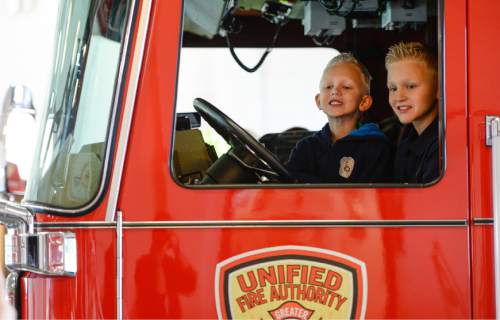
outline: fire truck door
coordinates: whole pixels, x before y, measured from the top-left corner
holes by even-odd
[[[469,211],[466,100],[466,53],[465,46],[466,0],[444,1],[440,11],[446,40],[440,43],[442,101],[440,116],[442,160],[442,177],[430,185],[353,186],[281,185],[190,186],[180,183],[172,172],[176,88],[182,77],[177,78],[179,63],[179,40],[182,35],[182,0],[172,1],[154,1],[130,136],[118,207],[123,213],[123,317],[129,318],[278,318],[285,315],[304,318],[400,318],[407,317],[450,318],[468,318],[472,316],[471,299],[468,215]],[[489,9],[473,4],[477,11],[494,12],[492,3]],[[494,68],[485,67],[476,74],[493,74]],[[476,39],[483,47],[489,42]],[[473,97],[484,99],[487,93]]]

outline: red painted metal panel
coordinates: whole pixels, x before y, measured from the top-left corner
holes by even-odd
[[[125,231],[126,262],[124,266],[125,277],[124,318],[216,318],[214,281],[216,264],[229,257],[252,250],[283,245],[304,245],[337,251],[357,258],[366,264],[368,289],[366,318],[403,318],[408,317],[431,318],[470,318],[470,291],[468,274],[469,268],[466,258],[468,254],[468,231],[466,227],[448,227],[438,228],[430,227],[382,228],[372,227],[368,228],[284,228],[280,229],[258,228],[228,229],[149,229]]]
[[[468,114],[469,118],[470,172],[471,206],[471,218],[492,218],[491,148],[485,146],[485,115],[495,115],[500,116],[500,92],[498,88],[498,72],[500,65],[498,58],[500,44],[497,40],[500,23],[496,14],[500,9],[499,1],[475,0],[468,2],[468,45],[469,51],[468,60],[469,68],[468,72],[469,104]],[[495,297],[493,269],[492,226],[477,226],[472,234],[473,287],[474,297],[473,304],[474,316],[480,318],[490,318],[495,317]]]
[[[500,3],[495,1],[478,0],[480,1],[468,1],[468,27],[469,67],[468,79],[469,83],[469,101],[470,133],[469,139],[471,159],[470,173],[471,177],[471,197],[472,213],[473,217],[491,217],[492,204],[491,199],[491,149],[485,146],[485,115],[500,115],[500,90],[498,90],[498,72],[500,65],[498,58],[498,52],[500,48],[500,43],[496,40],[500,26],[500,22],[496,17],[496,13],[500,8]]]
[[[480,319],[491,319],[495,318],[495,298],[493,264],[494,264],[492,255],[493,251],[493,245],[492,226],[474,226],[472,229],[472,239],[473,243],[472,248],[472,287],[473,309],[473,317]]]

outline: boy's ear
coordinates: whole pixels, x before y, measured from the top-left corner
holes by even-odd
[[[363,112],[369,109],[371,106],[373,102],[372,96],[368,95],[363,96],[363,97],[359,106],[359,110]]]
[[[315,95],[315,101],[318,108],[320,108],[321,104],[320,103],[320,95],[319,93]]]

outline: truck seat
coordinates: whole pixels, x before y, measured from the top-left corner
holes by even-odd
[[[173,163],[175,176],[183,183],[190,184],[198,184],[206,174],[206,170],[211,166],[216,159],[215,153],[211,151],[204,141],[200,130],[196,129],[192,129],[190,130],[176,130],[175,135]]]
[[[315,133],[304,128],[297,127],[293,127],[284,131],[280,133],[270,133],[263,136],[259,139],[259,142],[263,143],[265,147],[278,157],[281,163],[288,161],[289,155],[291,151],[295,146],[298,141]]]

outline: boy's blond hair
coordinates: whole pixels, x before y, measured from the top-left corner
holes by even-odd
[[[391,46],[388,51],[385,58],[385,64],[386,70],[391,63],[400,61],[404,59],[414,59],[418,61],[424,62],[430,69],[437,73],[438,68],[437,64],[437,60],[434,52],[420,42],[400,42]]]
[[[370,95],[370,88],[372,77],[368,70],[366,66],[356,59],[352,53],[341,53],[336,56],[329,61],[324,69],[323,74],[330,68],[341,63],[347,62],[352,63],[357,66],[360,72],[362,81],[365,88],[367,94]]]

